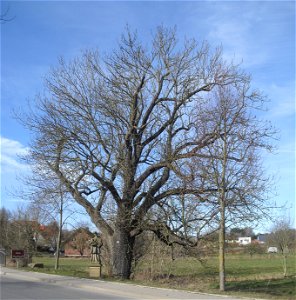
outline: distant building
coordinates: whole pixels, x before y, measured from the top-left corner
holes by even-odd
[[[262,244],[266,243],[268,238],[269,234],[258,234],[257,239],[257,241],[261,244]]]
[[[252,240],[251,241],[251,237],[239,237],[238,239],[238,243],[241,245],[246,245],[251,244]]]

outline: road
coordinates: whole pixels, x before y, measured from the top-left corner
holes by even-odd
[[[56,300],[71,299],[95,299],[99,300],[110,299],[116,300],[139,299],[155,299],[159,300],[166,299],[180,299],[184,300],[188,299],[227,300],[237,300],[241,298],[205,294],[193,293],[176,290],[165,289],[146,287],[130,284],[106,282],[106,281],[75,278],[71,277],[45,274],[33,272],[20,271],[15,269],[1,268],[1,289],[0,299],[4,300],[21,299]]]
[[[59,285],[54,286],[51,284],[43,282],[37,282],[26,280],[22,280],[13,278],[9,278],[5,276],[3,279],[1,277],[1,299],[38,299],[42,300],[53,299],[111,299],[129,299],[124,297],[119,298],[108,295],[101,292],[99,294],[94,292],[88,292],[88,290],[71,287],[57,286]]]

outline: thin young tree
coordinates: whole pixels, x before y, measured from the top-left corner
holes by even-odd
[[[40,217],[39,212],[35,210],[31,210],[26,207],[22,205],[17,207],[12,213],[11,217],[9,234],[11,241],[11,249],[21,249],[25,250],[25,261],[30,262],[33,255],[36,250],[36,244],[37,238],[39,231]]]
[[[46,80],[44,93],[37,98],[32,112],[22,118],[25,124],[34,134],[28,158],[36,169],[35,173],[46,170],[54,173],[76,202],[84,208],[103,236],[104,244],[110,251],[114,277],[129,278],[131,271],[131,266],[135,237],[150,226],[145,217],[158,204],[175,195],[201,195],[205,190],[184,185],[177,181],[179,165],[198,155],[222,135],[218,127],[204,133],[198,130],[194,118],[196,103],[204,102],[206,94],[211,93],[214,87],[250,81],[249,77],[236,66],[223,60],[221,49],[212,50],[206,42],[199,44],[193,40],[184,42],[183,46],[178,43],[175,30],[159,27],[153,37],[149,47],[144,47],[137,36],[128,30],[122,37],[117,49],[102,57],[97,51],[85,51],[82,56],[67,63],[61,58],[58,67],[52,69]],[[111,219],[108,210],[111,207],[115,208]]]
[[[11,212],[7,209],[3,207],[1,208],[0,209],[0,225],[1,229],[0,234],[0,247],[8,250],[12,249],[13,245],[13,234],[11,228],[11,220],[12,216]]]
[[[26,175],[26,177],[22,177],[23,183],[29,187],[25,191],[17,192],[22,199],[26,199],[30,202],[29,207],[32,209],[38,209],[42,218],[44,223],[54,221],[53,224],[57,224],[57,235],[53,238],[57,241],[54,242],[55,252],[55,269],[59,269],[59,263],[62,240],[62,234],[65,223],[75,214],[76,208],[67,191],[60,182],[54,175],[52,172],[45,172],[41,171],[41,173],[36,173],[33,175]]]
[[[270,125],[256,116],[262,107],[264,99],[260,93],[251,89],[248,82],[243,82],[239,84],[217,87],[206,105],[200,124],[203,131],[208,132],[209,128],[216,128],[220,133],[220,137],[204,149],[204,158],[200,163],[199,171],[204,180],[211,191],[208,195],[207,202],[218,208],[219,232],[219,283],[221,292],[225,290],[225,234],[226,226],[233,224],[258,221],[266,215],[268,193],[270,186],[270,181],[264,169],[260,158],[264,150],[268,151],[272,149],[271,142],[275,132]]]
[[[82,256],[84,255],[85,249],[89,247],[89,242],[92,236],[92,235],[88,228],[82,227],[76,230],[73,235],[74,236],[71,245],[72,245],[74,249],[78,250],[79,254]]]
[[[272,228],[271,233],[268,237],[268,244],[272,245],[277,247],[282,256],[283,266],[283,276],[286,277],[288,272],[287,269],[287,261],[288,255],[296,245],[296,230],[292,228],[291,224],[289,220],[289,219],[282,218],[282,219],[277,220]]]

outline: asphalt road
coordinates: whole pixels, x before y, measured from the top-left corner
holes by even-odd
[[[53,275],[31,272],[20,271],[15,269],[1,268],[0,297],[1,300],[23,299],[50,300],[55,299],[59,300],[68,299],[95,299],[99,300],[110,299],[116,300],[127,299],[155,299],[159,300],[166,299],[177,299],[184,300],[188,299],[227,300],[237,300],[241,298],[222,296],[187,292],[176,290],[154,288],[122,283],[115,283],[104,281],[76,278],[64,276]]]
[[[37,282],[17,279],[9,277],[4,276],[4,278],[1,278],[1,299],[37,299],[41,300],[54,299],[94,299],[129,299],[124,297],[116,297],[108,295],[103,293],[89,292],[87,290],[78,288],[61,286],[54,286],[51,284],[43,282]]]

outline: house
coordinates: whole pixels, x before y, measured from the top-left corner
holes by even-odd
[[[251,237],[239,237],[237,242],[241,245],[246,245],[251,244],[251,241],[252,243]]]
[[[258,234],[257,239],[257,241],[261,244],[262,244],[266,243],[268,238],[269,234]]]

